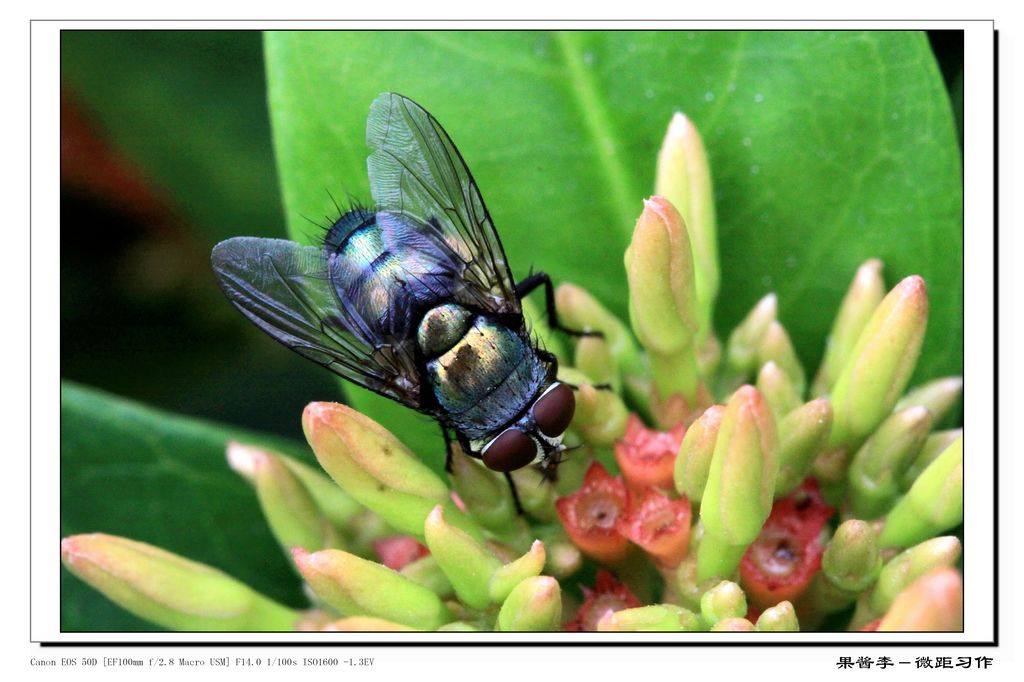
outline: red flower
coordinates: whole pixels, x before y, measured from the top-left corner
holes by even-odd
[[[599,561],[614,563],[624,558],[629,548],[628,540],[616,530],[616,522],[626,509],[628,498],[627,492],[621,478],[611,476],[600,463],[595,461],[586,472],[582,487],[574,493],[558,499],[555,504],[559,518],[572,541],[586,554]]]
[[[691,508],[689,500],[685,497],[675,500],[671,500],[654,489],[649,488],[639,497],[631,495],[628,510],[616,521],[619,532],[652,556],[662,568],[674,568],[684,559],[687,553],[690,532]]]
[[[749,602],[760,609],[768,608],[784,600],[793,601],[802,594],[821,565],[821,559],[824,549],[820,539],[821,531],[834,512],[833,508],[826,505],[814,479],[809,477],[796,491],[774,503],[772,510],[758,537],[747,550],[740,565],[740,577]]]
[[[396,571],[413,562],[429,554],[428,548],[420,543],[414,537],[400,535],[381,538],[372,542],[372,546],[384,565]]]
[[[642,422],[634,413],[629,418],[623,438],[615,443],[614,448],[615,457],[626,480],[634,490],[640,490],[652,486],[657,486],[671,489],[673,485],[674,466],[686,428],[682,423],[666,432],[646,428]]]
[[[597,623],[608,613],[641,606],[640,602],[625,585],[620,582],[610,573],[602,569],[597,572],[594,590],[582,586],[584,601],[580,607],[575,618],[564,626],[566,631],[597,631]]]

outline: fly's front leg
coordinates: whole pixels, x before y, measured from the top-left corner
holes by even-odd
[[[543,284],[545,290],[545,294],[548,323],[551,328],[576,337],[604,337],[600,331],[583,331],[571,329],[564,326],[559,321],[555,304],[554,291],[553,285],[548,274],[544,272],[538,272],[530,275],[516,284],[516,294],[521,299]]]

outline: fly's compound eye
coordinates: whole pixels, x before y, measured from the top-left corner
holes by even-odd
[[[538,452],[538,447],[534,440],[518,429],[514,428],[509,428],[493,440],[482,452],[482,457],[485,465],[492,470],[502,472],[510,472],[521,468],[531,463],[535,458]]]
[[[575,398],[573,392],[567,385],[559,383],[552,387],[540,397],[532,407],[532,415],[539,430],[545,435],[553,438],[563,434],[571,422],[575,409]]]

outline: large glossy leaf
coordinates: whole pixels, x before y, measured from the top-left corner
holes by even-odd
[[[915,32],[804,32],[399,32],[269,33],[265,39],[271,117],[289,232],[296,239],[316,239],[318,231],[306,218],[337,215],[330,194],[368,199],[364,127],[370,101],[381,91],[396,90],[420,102],[444,124],[476,176],[518,276],[533,266],[549,271],[556,280],[582,283],[620,314],[627,309],[622,256],[643,198],[652,191],[656,152],[672,112],[685,111],[703,132],[715,179],[722,280],[715,326],[727,332],[762,294],[777,291],[782,316],[809,371],[816,367],[836,307],[858,264],[871,256],[884,259],[890,284],[913,272],[925,276],[931,294],[931,321],[918,377],[962,372],[962,233],[960,160],[949,100],[925,37]],[[352,400],[424,451],[440,452],[440,439],[428,423],[376,398],[357,393]]]
[[[312,461],[308,450],[300,445],[165,413],[65,381],[61,388],[61,537],[79,533],[104,532],[143,541],[223,570],[269,596],[297,607],[305,604],[298,579],[269,532],[252,488],[229,469],[224,457],[226,443],[232,438],[261,444]],[[63,631],[155,629],[121,610],[62,569],[61,592],[61,622]]]

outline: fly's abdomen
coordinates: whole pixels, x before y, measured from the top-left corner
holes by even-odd
[[[511,329],[483,315],[474,317],[462,307],[454,304],[448,304],[431,309],[421,321],[418,338],[420,348],[429,359],[426,364],[429,380],[437,401],[453,425],[472,439],[482,437],[510,422],[534,396],[545,376],[545,372],[532,348],[523,337]]]

